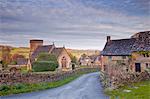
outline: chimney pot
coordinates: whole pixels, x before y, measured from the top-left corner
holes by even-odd
[[[107,42],[110,42],[111,40],[111,36],[107,36]]]

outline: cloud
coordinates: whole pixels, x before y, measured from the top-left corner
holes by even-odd
[[[113,36],[115,38],[128,37],[132,35],[133,33],[149,29],[150,24],[149,17],[149,0],[124,0],[126,1],[118,0],[61,0],[12,0],[6,1],[0,1],[0,34],[3,35],[3,39],[7,41],[11,40],[14,41],[10,44],[18,45],[22,45],[17,42],[20,41],[23,45],[27,45],[28,40],[32,38],[38,38],[45,39],[47,43],[48,40],[53,41],[58,41],[58,45],[60,45],[61,41],[70,47],[87,48],[96,48],[101,49],[104,45],[106,36],[109,35]],[[17,35],[18,39],[14,39],[14,37]],[[102,43],[102,47],[98,45]],[[11,37],[6,36],[11,34]],[[84,43],[85,39],[87,44]],[[76,43],[75,41],[81,41]],[[69,46],[68,40],[70,44]]]

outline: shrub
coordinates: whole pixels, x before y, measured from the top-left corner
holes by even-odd
[[[55,71],[56,67],[59,67],[57,66],[58,64],[52,61],[37,61],[33,63],[32,66],[33,71],[36,72],[50,71]]]
[[[10,87],[6,85],[4,85],[0,87],[0,91],[6,91],[10,90]]]
[[[55,55],[47,53],[40,53],[38,56],[37,61],[52,61],[57,62],[57,57]]]
[[[77,64],[77,60],[76,56],[74,56],[71,54],[70,53],[71,62],[75,64]]]
[[[9,64],[13,65],[17,65],[17,61],[13,61]]]
[[[12,88],[17,90],[20,89],[25,88],[25,85],[21,84],[17,84]]]

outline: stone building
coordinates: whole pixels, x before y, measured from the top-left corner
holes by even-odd
[[[124,70],[128,71],[137,72],[141,72],[145,70],[146,69],[150,68],[150,31],[143,31],[145,32],[141,32],[137,33],[130,38],[126,39],[111,40],[111,37],[109,36],[107,37],[107,41],[105,46],[102,52],[101,53],[101,57],[102,71],[109,71],[110,66],[115,65],[120,65],[125,66],[124,69]]]
[[[35,61],[36,61],[37,58],[40,53],[44,52],[55,55],[57,58],[57,62],[58,60],[59,65],[58,69],[64,71],[72,70],[71,59],[66,49],[64,48],[66,47],[56,47],[54,44],[50,45],[43,45],[43,40],[30,40],[30,52],[31,50],[30,55],[30,60],[29,64],[31,61],[31,63]]]
[[[79,60],[79,64],[83,66],[100,66],[101,64],[100,60],[100,56],[98,55],[93,55],[89,56],[84,54],[82,55],[81,56]]]
[[[89,56],[83,56],[85,57],[81,56],[79,60],[79,64],[83,66],[91,66],[91,63],[92,61]]]

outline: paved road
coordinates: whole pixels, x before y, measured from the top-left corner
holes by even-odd
[[[68,84],[57,88],[45,90],[43,91],[29,93],[14,95],[7,96],[3,97],[0,97],[0,99],[108,99],[108,97],[104,95],[102,90],[103,90],[100,83],[99,78],[99,74],[98,72],[96,73],[92,73],[84,75],[75,80]]]

